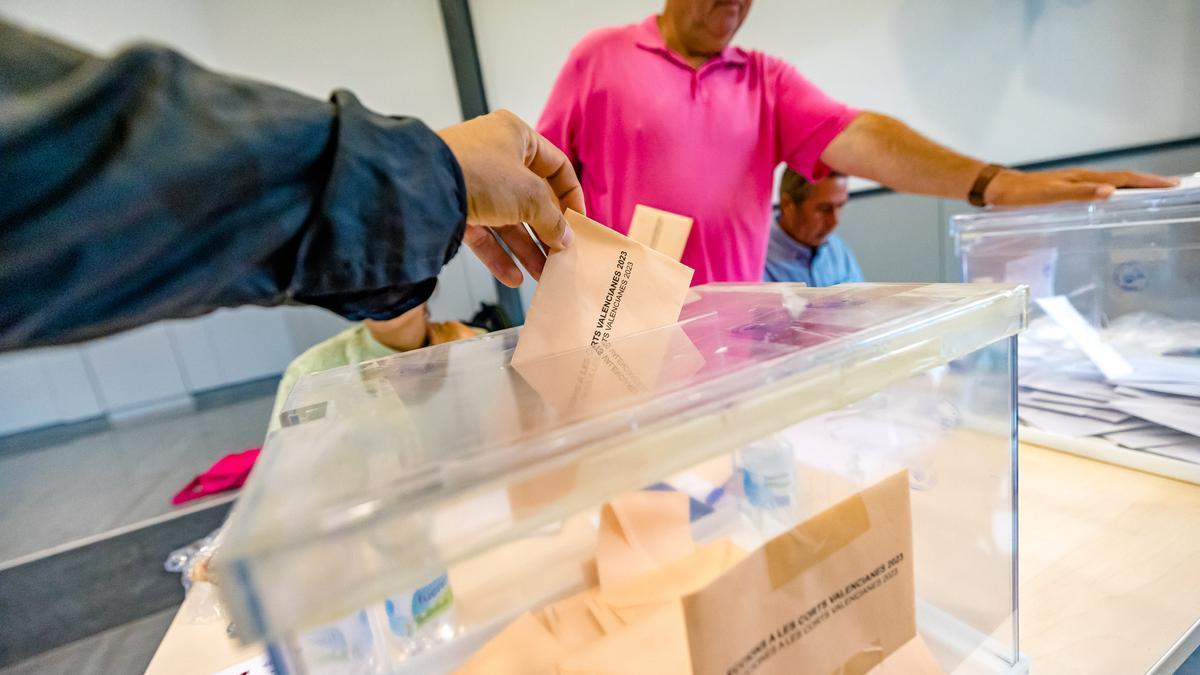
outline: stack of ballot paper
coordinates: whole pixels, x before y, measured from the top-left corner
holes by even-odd
[[[1121,317],[1099,332],[1086,324],[1063,297],[1039,300],[1047,316],[1036,321],[1021,339],[1021,373],[1018,400],[1021,421],[1042,430],[1074,437],[1095,437],[1131,449],[1200,464],[1200,322],[1169,319],[1143,313]]]
[[[641,491],[619,497],[601,508],[592,585],[575,594],[519,615],[457,671],[459,675],[655,673],[771,674],[826,673],[886,675],[943,673],[916,628],[908,472],[902,471],[848,498],[748,553],[725,538],[703,544],[692,540],[687,494],[668,491]]]

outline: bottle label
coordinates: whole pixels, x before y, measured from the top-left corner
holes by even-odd
[[[448,575],[444,574],[410,593],[397,595],[385,600],[385,609],[390,629],[398,636],[411,637],[424,625],[439,616],[453,604],[453,595],[448,580]]]
[[[303,636],[301,649],[307,661],[314,663],[331,662],[342,662],[364,658],[371,653],[373,639],[366,612],[360,610],[347,617],[309,632]]]
[[[791,476],[785,473],[774,475],[758,473],[750,470],[743,469],[743,490],[748,502],[755,507],[765,509],[790,507],[792,483]]]
[[[443,574],[425,586],[414,591],[412,599],[411,613],[418,628],[439,615],[453,603],[452,591],[448,583],[448,575]]]

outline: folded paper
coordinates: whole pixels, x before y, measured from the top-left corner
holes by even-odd
[[[640,204],[636,204],[627,236],[632,239],[649,247],[677,261],[681,259],[693,224],[693,218]]]
[[[639,491],[623,495],[602,507],[597,540],[597,562],[600,585],[606,589],[622,582],[654,571],[666,564],[687,556],[694,551],[689,522],[689,498],[684,492]]]
[[[461,667],[456,671],[457,675],[557,675],[556,664],[565,653],[565,649],[548,629],[531,614],[527,612],[520,616],[480,649]]]
[[[612,613],[597,609],[594,599],[596,590],[591,589],[546,606],[542,611],[548,629],[566,650],[574,650],[604,637],[606,633],[621,626],[610,618]]]
[[[620,674],[659,675],[687,675],[692,672],[688,659],[687,636],[680,607],[677,602],[662,607],[637,624],[625,627],[563,658],[558,665],[558,675],[616,675]]]

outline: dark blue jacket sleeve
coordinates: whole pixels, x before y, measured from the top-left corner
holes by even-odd
[[[337,91],[327,103],[277,88],[210,72],[166,49],[138,46],[105,61],[0,21],[0,350],[85,340],[161,319],[192,316],[230,305],[317,304],[352,320],[390,318],[427,300],[440,270],[456,252],[465,226],[466,196],[461,170],[447,146],[419,120],[381,116],[368,111],[348,92]]]

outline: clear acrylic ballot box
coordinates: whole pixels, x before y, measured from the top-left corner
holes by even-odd
[[[1180,188],[1164,190],[1119,190],[1110,201],[1013,210],[991,210],[952,218],[950,226],[965,281],[1028,284],[1031,296],[1031,328],[1021,337],[1019,397],[1023,440],[1200,484],[1200,174],[1183,178]]]
[[[548,636],[545,608],[588,589],[605,553],[597,544],[608,504],[624,495],[665,492],[687,503],[688,547],[727,540],[747,557],[800,523],[890,477],[911,504],[911,519],[898,511],[869,528],[910,527],[915,629],[944,673],[1025,673],[1017,646],[1015,372],[1016,336],[1026,325],[1027,289],[993,284],[853,284],[817,289],[788,284],[716,284],[693,288],[676,324],[573,352],[511,365],[519,328],[306,376],[295,387],[233,512],[213,567],[240,640],[264,642],[279,673],[545,672],[610,672],[549,666],[542,651],[566,647],[528,636],[519,661],[469,669],[470,664],[517,625]],[[645,643],[620,653],[635,662],[658,649]],[[613,626],[600,622],[605,641],[629,627],[609,613]],[[804,664],[776,661],[772,672],[806,672]],[[756,600],[750,596],[729,610],[754,611]],[[859,536],[826,523],[836,540]],[[645,669],[613,665],[611,672],[651,672]],[[538,622],[514,623],[538,610]]]

